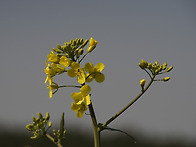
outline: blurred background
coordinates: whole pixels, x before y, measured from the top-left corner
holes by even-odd
[[[1,47],[0,60],[0,91],[1,95],[0,108],[0,143],[6,146],[23,146],[27,147],[34,146],[55,146],[47,140],[35,141],[30,141],[29,138],[32,134],[25,129],[26,124],[32,123],[31,116],[37,116],[37,112],[45,113],[49,112],[51,116],[51,120],[57,129],[62,112],[65,112],[65,127],[67,131],[67,135],[65,143],[66,146],[93,146],[91,118],[87,115],[80,119],[70,110],[72,100],[71,93],[77,91],[72,88],[61,89],[50,99],[44,82],[46,77],[44,72],[46,56],[58,44],[62,45],[72,39],[79,38],[90,39],[91,36],[99,42],[96,49],[84,59],[84,63],[89,61],[94,64],[101,62],[105,64],[104,72],[106,79],[103,83],[92,82],[90,86],[92,87],[92,99],[98,122],[103,123],[112,116],[119,111],[137,95],[140,91],[139,80],[149,77],[139,68],[138,63],[143,59],[149,62],[159,61],[160,65],[167,61],[168,66],[174,66],[173,71],[163,76],[170,76],[171,80],[167,82],[155,82],[140,100],[113,122],[109,126],[120,129],[135,137],[138,143],[135,145],[130,138],[123,134],[106,131],[102,133],[102,146],[125,147],[132,146],[146,146],[155,147],[170,146],[187,147],[196,146],[196,96],[195,98],[196,82],[195,76],[196,70],[195,66],[196,44],[196,1],[192,0],[137,0],[124,0],[120,1],[114,0],[85,0],[81,1],[77,0],[44,0],[40,1],[36,0],[1,0],[0,3],[0,43]],[[54,80],[61,84],[72,84],[74,80],[61,76]]]

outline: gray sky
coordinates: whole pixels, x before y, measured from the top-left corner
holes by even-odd
[[[92,87],[92,100],[98,121],[103,123],[110,117],[116,113],[135,97],[140,91],[139,81],[148,76],[137,66],[141,59],[151,62],[158,60],[162,65],[165,61],[170,66],[174,66],[174,70],[164,76],[171,76],[171,81],[165,83],[161,82],[154,83],[147,93],[132,107],[110,125],[119,128],[128,127],[145,132],[148,134],[156,133],[163,136],[169,135],[176,135],[182,137],[186,140],[191,140],[196,139],[196,100],[195,93],[196,87],[195,70],[196,40],[196,2],[191,0],[176,0],[170,1],[166,0],[162,0],[117,1],[113,0],[103,1],[94,0],[76,1],[77,0],[67,1],[60,0],[54,1],[48,0],[39,1],[21,0],[17,1],[11,0],[1,0],[0,5],[0,42],[1,46],[0,63],[1,70],[0,83],[1,102],[0,103],[0,121],[13,129],[17,124],[24,129],[25,124],[31,123],[31,116],[35,115],[39,112],[45,113],[50,112],[52,121],[59,120],[62,112],[65,111],[66,125],[75,126],[82,125],[82,128],[90,130],[91,121],[89,116],[85,116],[81,119],[77,118],[70,108],[72,100],[70,94],[79,90],[70,88],[65,89],[61,89],[54,95],[53,99],[49,99],[48,92],[44,83],[46,76],[43,71],[45,67],[45,62],[47,55],[56,44],[63,44],[71,39],[80,38],[89,39],[91,36],[99,42],[97,48],[93,53],[85,58],[84,62],[91,62],[95,64],[102,61],[105,65],[104,73],[107,79],[101,84],[93,82],[89,85]],[[70,84],[74,81],[66,76],[60,76],[57,80],[59,83]]]

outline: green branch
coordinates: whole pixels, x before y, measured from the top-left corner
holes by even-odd
[[[149,83],[146,87],[147,88],[144,88],[138,96],[126,106],[120,111],[117,113],[103,124],[103,126],[102,124],[103,128],[109,124],[114,120],[126,110],[136,102],[147,90],[151,85],[154,80],[155,76],[153,74],[153,77],[152,77],[150,82]]]

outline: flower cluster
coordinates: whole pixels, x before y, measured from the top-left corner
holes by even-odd
[[[34,136],[30,138],[33,139],[37,139],[45,135],[48,129],[52,126],[52,122],[50,122],[52,121],[48,122],[50,118],[50,116],[48,112],[47,112],[45,117],[43,117],[41,113],[38,113],[38,118],[32,117],[33,123],[33,124],[26,125],[26,129],[28,129],[28,130],[33,132]]]
[[[167,69],[167,65],[166,61],[163,65],[160,65],[158,61],[157,61],[153,64],[149,62],[149,63],[142,59],[140,63],[139,62],[139,67],[147,72],[151,79],[157,75],[163,74],[167,72],[170,72],[173,68],[173,66],[171,66],[168,68]],[[165,81],[165,82],[171,79],[169,78],[171,77],[166,77],[162,79],[153,79],[153,81]],[[144,90],[144,86],[146,81],[147,80],[143,79],[140,81],[140,85],[142,89],[143,90]],[[149,71],[151,72],[148,72]]]
[[[100,83],[104,81],[105,77],[103,73],[100,72],[102,72],[104,68],[104,64],[102,63],[98,63],[94,66],[91,62],[86,63],[82,68],[81,63],[87,54],[92,52],[95,48],[96,47],[98,42],[92,38],[86,40],[76,38],[75,40],[70,40],[70,42],[66,42],[61,46],[57,43],[57,48],[53,48],[53,49],[47,57],[48,59],[46,62],[46,67],[44,71],[47,75],[45,82],[46,84],[48,81],[47,87],[49,90],[49,97],[52,98],[53,94],[57,92],[59,88],[64,87],[78,87],[80,88],[80,92],[76,93],[72,93],[71,96],[74,100],[73,104],[72,102],[71,109],[76,112],[77,117],[82,117],[85,110],[86,111],[87,110],[87,106],[91,103],[90,99],[90,95],[91,87],[88,85],[86,85],[86,82],[91,82],[94,78],[96,82]],[[57,83],[53,82],[53,78],[57,75],[65,73],[70,77],[76,77],[78,83],[82,85],[80,86],[73,86],[67,85],[59,86]],[[89,41],[89,44],[86,50],[86,52],[83,56],[84,51],[84,47],[86,46]]]

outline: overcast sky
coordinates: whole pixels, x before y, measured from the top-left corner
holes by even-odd
[[[44,81],[46,77],[44,71],[47,55],[56,44],[63,44],[71,39],[80,38],[89,39],[91,36],[99,42],[96,49],[84,59],[84,63],[89,61],[94,64],[101,62],[105,64],[104,72],[106,79],[102,84],[93,82],[89,85],[92,87],[92,99],[98,122],[103,123],[121,109],[135,97],[140,91],[139,80],[149,77],[137,66],[142,58],[151,63],[157,60],[162,64],[167,61],[168,66],[174,66],[173,71],[164,76],[171,76],[171,80],[167,82],[157,82],[153,84],[149,90],[137,103],[110,125],[113,127],[122,128],[137,129],[148,134],[152,134],[156,133],[163,136],[168,134],[176,135],[188,140],[196,139],[196,98],[195,94],[196,88],[195,68],[196,44],[196,1],[192,0],[136,0],[123,0],[119,1],[113,0],[102,1],[94,0],[65,0],[38,0],[1,0],[0,5],[0,43],[1,47],[0,60],[0,91],[1,95],[0,110],[0,121],[7,127],[14,128],[17,124],[25,131],[24,125],[31,123],[31,117],[39,112],[43,113],[50,112],[52,121],[58,121],[63,111],[65,112],[65,121],[67,126],[81,126],[86,129],[90,129],[91,121],[89,116],[85,115],[82,119],[77,118],[75,114],[70,108],[72,100],[71,93],[79,90],[74,88],[61,89],[50,100]],[[70,84],[76,79],[70,79],[65,75],[58,78],[59,83]]]

